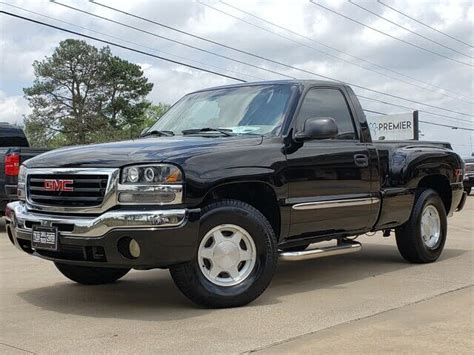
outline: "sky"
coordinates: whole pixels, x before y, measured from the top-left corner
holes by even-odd
[[[48,23],[160,56],[249,81],[285,79],[292,77],[300,79],[318,79],[322,76],[351,84],[357,95],[363,96],[361,103],[364,109],[389,114],[405,113],[420,109],[420,139],[448,141],[462,157],[470,156],[474,148],[474,81],[473,77],[474,35],[474,1],[352,0],[311,0],[325,7],[318,6],[306,0],[278,1],[262,1],[210,0],[188,1],[139,0],[129,1],[96,0],[100,3],[152,21],[132,17],[85,0],[59,0],[55,1],[105,18],[100,18],[45,0],[14,0],[0,3],[0,10]],[[0,13],[0,120],[20,124],[31,110],[23,96],[23,88],[31,86],[34,79],[32,63],[51,55],[61,39],[81,37],[8,16]],[[142,54],[111,46],[113,54],[140,65],[155,87],[147,98],[154,103],[172,103],[188,92],[207,87],[235,83],[235,80],[172,63]],[[156,22],[210,40],[206,41],[160,26]],[[91,44],[102,48],[104,43],[86,39]],[[188,47],[164,39],[159,36],[186,43]],[[121,25],[117,22],[138,28],[142,31]],[[366,116],[378,116],[367,111]],[[247,52],[251,55],[236,51],[231,48]],[[437,30],[426,27],[415,19]]]

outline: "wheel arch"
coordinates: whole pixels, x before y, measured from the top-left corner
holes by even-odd
[[[447,214],[450,212],[452,200],[452,192],[450,183],[448,177],[440,174],[433,175],[429,175],[422,178],[418,183],[417,188],[421,189],[422,188],[428,188],[432,189],[437,192],[442,200]]]
[[[216,186],[209,190],[202,201],[201,206],[204,206],[210,202],[225,199],[232,199],[241,201],[249,204],[261,212],[267,219],[271,225],[277,238],[282,234],[282,221],[280,207],[275,190],[272,186],[264,182],[258,181],[249,181],[247,182],[232,182],[223,184]]]

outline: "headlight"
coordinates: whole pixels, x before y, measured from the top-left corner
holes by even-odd
[[[122,172],[121,181],[122,184],[148,184],[152,185],[182,183],[182,174],[179,168],[170,164],[157,164],[155,165],[146,165],[132,166],[124,168]]]
[[[151,165],[139,165],[126,167],[122,170],[121,179],[121,183],[118,188],[118,202],[122,204],[177,204],[182,203],[183,183],[183,178],[181,170],[176,166],[169,164],[155,164]]]
[[[26,199],[26,184],[27,168],[23,165],[21,165],[18,175],[17,192],[17,196],[19,200],[25,201]]]

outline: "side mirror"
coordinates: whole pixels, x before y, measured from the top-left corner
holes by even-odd
[[[305,121],[301,132],[296,133],[294,137],[297,142],[301,142],[306,140],[319,139],[323,139],[336,138],[338,134],[338,128],[336,123],[334,119],[330,117],[317,117],[315,118],[310,118]]]
[[[148,131],[150,127],[145,127],[141,132],[139,136],[141,137]]]

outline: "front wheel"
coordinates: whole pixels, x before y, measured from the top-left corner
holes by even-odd
[[[223,200],[209,205],[203,209],[201,218],[200,241],[194,259],[189,262],[171,267],[170,272],[175,283],[182,293],[198,305],[213,308],[237,307],[247,304],[255,299],[267,288],[274,274],[278,258],[275,234],[269,222],[258,210],[243,202],[234,200]]]
[[[472,188],[470,187],[465,187],[464,190],[466,191],[467,195],[470,195],[471,191]]]
[[[439,195],[433,189],[425,189],[418,193],[412,212],[410,219],[403,225],[396,229],[396,240],[398,248],[402,256],[408,261],[414,263],[427,263],[436,261],[440,256],[445,244],[447,232],[447,221],[445,207]]]
[[[116,281],[128,273],[130,269],[128,268],[117,268],[95,267],[84,266],[55,262],[55,265],[60,272],[65,276],[71,280],[78,283],[86,285],[95,285],[112,283]]]

